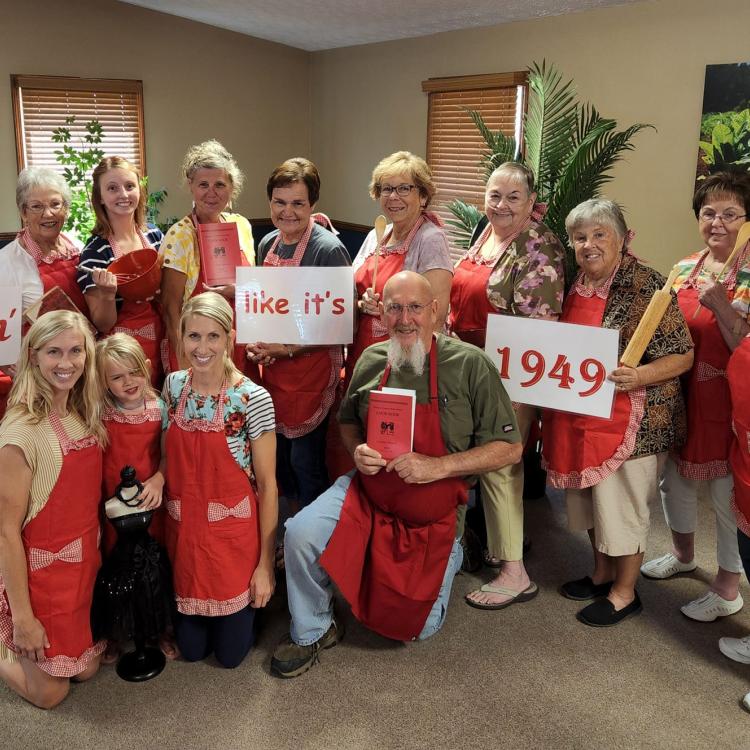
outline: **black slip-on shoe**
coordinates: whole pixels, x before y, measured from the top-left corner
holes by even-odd
[[[636,591],[634,600],[628,605],[620,610],[615,610],[614,604],[608,599],[604,598],[598,599],[577,613],[577,619],[587,625],[594,627],[610,627],[618,624],[627,618],[642,611],[642,605],[639,597]]]
[[[605,596],[610,592],[613,581],[595,585],[590,577],[586,577],[565,583],[559,589],[559,593],[566,598],[578,601],[583,601]]]

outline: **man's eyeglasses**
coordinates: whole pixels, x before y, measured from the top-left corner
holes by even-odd
[[[429,306],[430,303],[423,304],[413,303],[405,305],[402,305],[398,303],[389,303],[384,306],[385,312],[389,315],[401,317],[406,309],[411,316],[415,316],[420,315],[425,308]]]
[[[416,186],[412,184],[401,184],[397,186],[385,185],[380,186],[379,189],[381,196],[390,197],[395,192],[400,197],[407,197]]]

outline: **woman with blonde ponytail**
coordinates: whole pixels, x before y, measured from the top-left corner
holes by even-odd
[[[80,313],[57,311],[44,314],[31,326],[24,340],[7,412],[0,427],[0,552],[0,677],[14,691],[38,707],[52,708],[63,700],[69,691],[70,678],[84,681],[96,673],[105,643],[93,643],[89,620],[94,581],[100,563],[98,510],[101,497],[102,448],[107,439],[101,420],[100,394],[95,373],[94,340],[87,322]]]

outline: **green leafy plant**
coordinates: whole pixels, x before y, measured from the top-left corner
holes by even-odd
[[[703,116],[701,124],[701,138],[699,145],[702,160],[708,167],[709,173],[730,169],[738,169],[746,171],[750,168],[750,108],[739,111],[730,111],[718,113],[710,113]]]
[[[54,151],[56,161],[64,167],[63,176],[71,189],[72,199],[69,214],[64,228],[75,232],[81,240],[85,241],[90,235],[95,222],[95,218],[90,200],[92,184],[91,172],[104,155],[104,151],[97,146],[103,141],[103,129],[98,120],[90,120],[84,124],[85,135],[80,139],[78,148],[72,145],[73,138],[70,128],[75,125],[76,119],[74,115],[66,118],[65,125],[53,130],[52,141],[63,145]]]
[[[482,136],[486,146],[480,164],[487,178],[495,168],[505,161],[523,161],[536,175],[538,200],[548,204],[548,211],[544,221],[567,248],[567,239],[564,222],[568,212],[582,201],[600,195],[604,185],[612,179],[612,169],[625,153],[634,149],[632,139],[640,131],[653,125],[638,123],[623,130],[617,130],[617,121],[602,117],[592,104],[578,102],[573,81],[564,82],[557,68],[544,62],[530,65],[528,79],[530,92],[528,107],[524,120],[524,137],[525,153],[522,157],[514,138],[490,130],[478,112],[466,110]],[[451,235],[458,246],[468,247],[468,239],[482,214],[474,207],[454,200],[449,206],[457,221],[449,221]],[[567,272],[576,268],[573,253],[568,249]]]

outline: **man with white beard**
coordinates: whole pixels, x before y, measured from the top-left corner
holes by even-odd
[[[338,479],[332,487],[286,523],[285,564],[291,622],[290,634],[277,646],[270,666],[274,675],[293,678],[309,669],[318,660],[320,651],[336,645],[343,635],[342,622],[334,620],[333,587],[334,582],[362,624],[389,638],[405,641],[426,638],[437,632],[444,622],[453,579],[463,560],[460,542],[468,486],[478,474],[518,462],[523,454],[512,408],[493,362],[478,348],[444,335],[433,335],[438,305],[427,279],[408,270],[394,275],[384,286],[380,316],[389,333],[389,341],[370,346],[359,359],[339,413],[342,439],[355,461],[356,470]],[[413,450],[388,461],[366,443],[367,410],[370,391],[386,386],[416,391]]]

